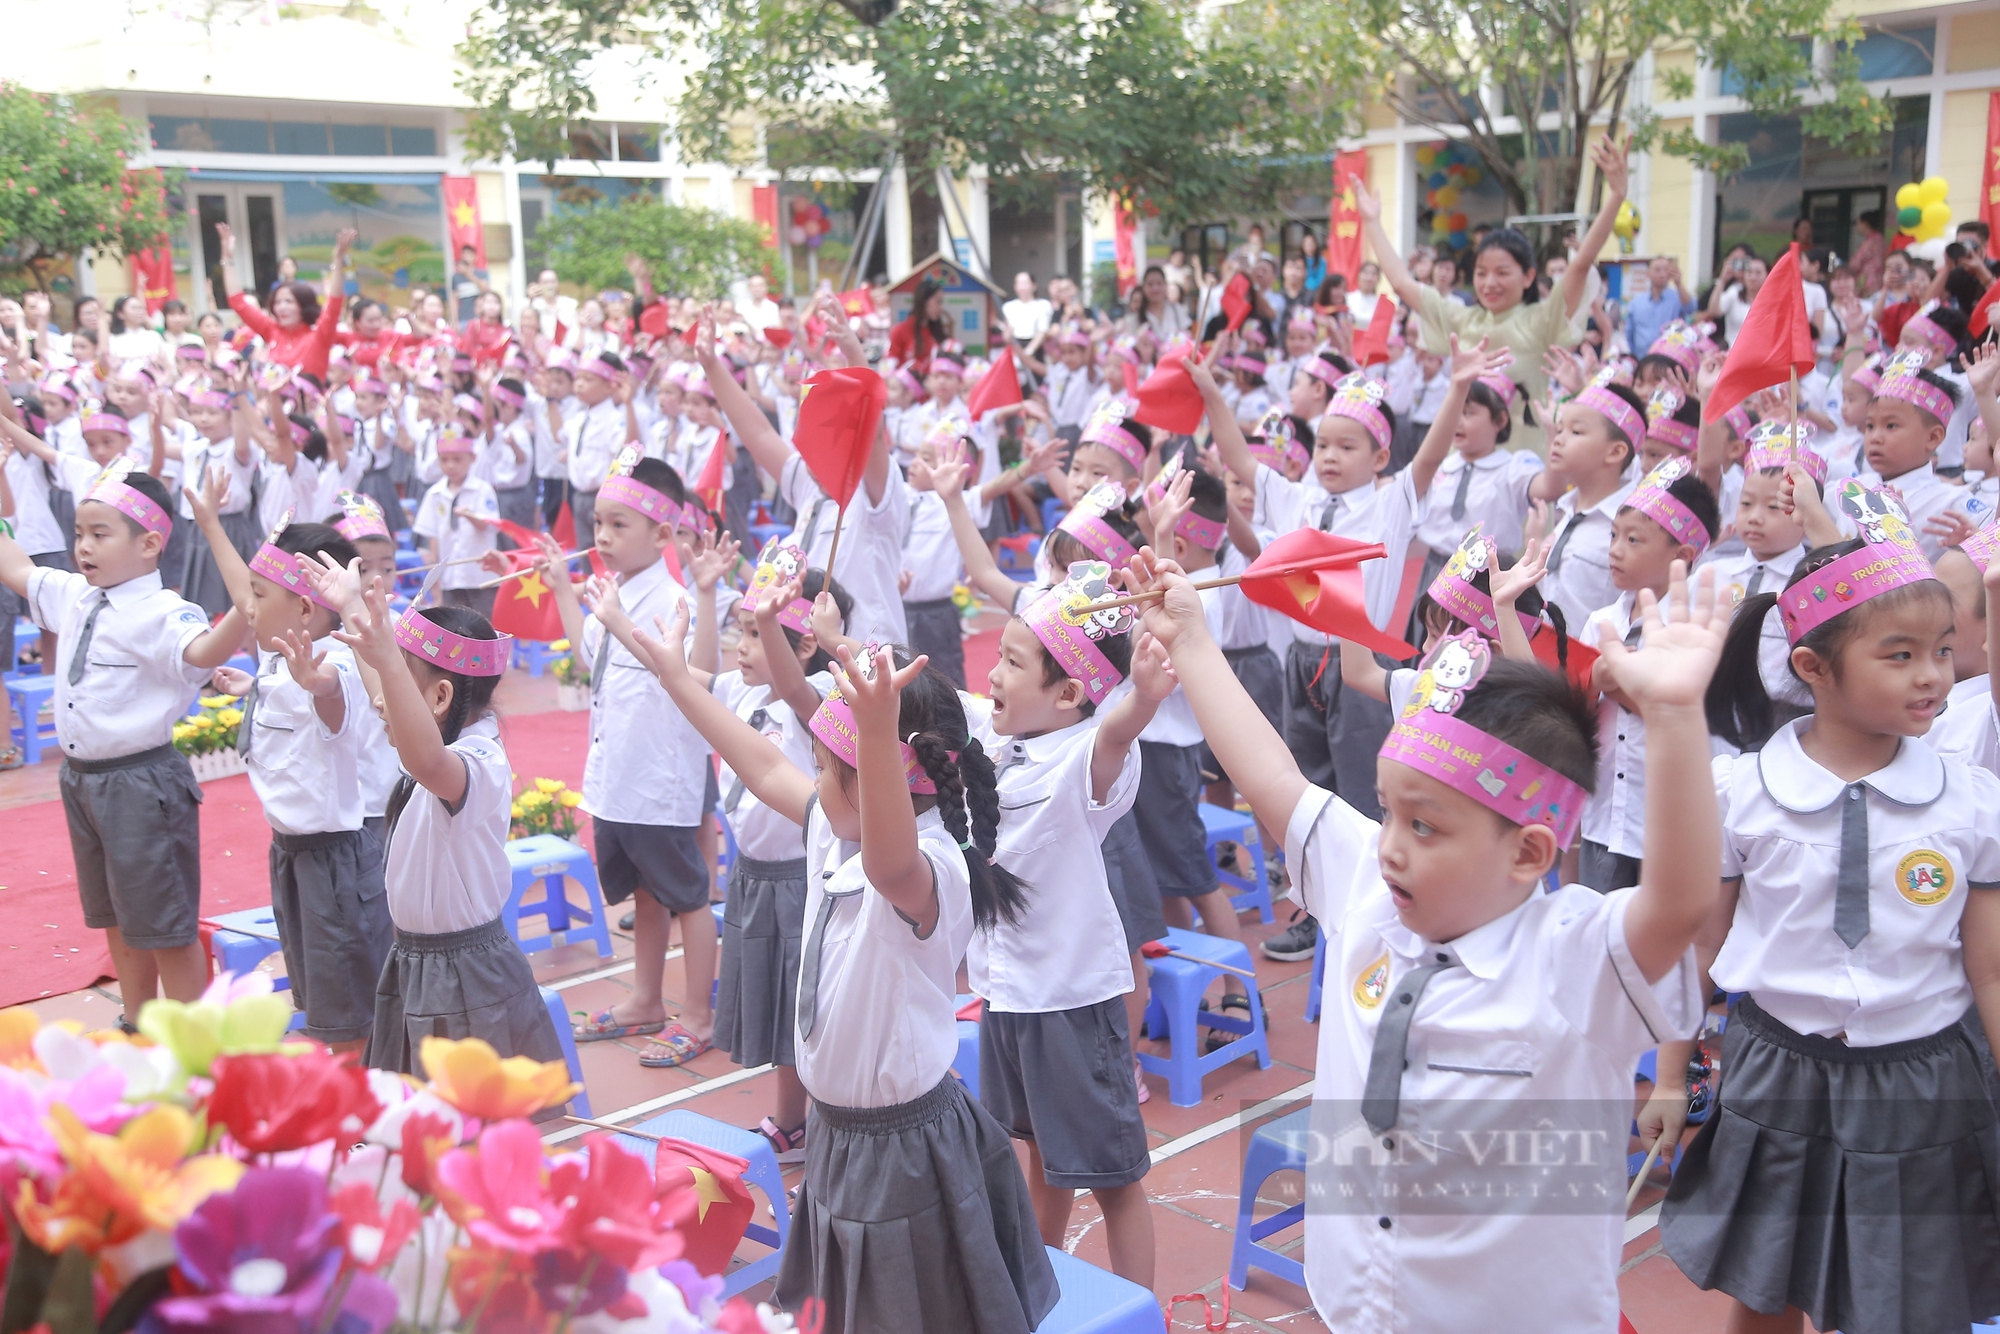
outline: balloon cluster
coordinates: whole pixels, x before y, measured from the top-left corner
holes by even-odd
[[[1461,249],[1469,243],[1469,223],[1466,213],[1457,210],[1462,195],[1479,184],[1482,176],[1474,153],[1456,142],[1447,140],[1418,147],[1415,152],[1420,179],[1425,188],[1424,203],[1432,212],[1431,245]]]
[[[1917,183],[1904,184],[1895,194],[1897,227],[1901,234],[1919,242],[1931,240],[1942,236],[1951,223],[1952,213],[1947,201],[1948,187],[1945,178],[1934,176]]]
[[[788,237],[790,244],[816,249],[822,245],[833,229],[828,212],[823,205],[801,197],[796,197],[790,201],[790,219]]]

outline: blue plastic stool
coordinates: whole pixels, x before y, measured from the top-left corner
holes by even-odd
[[[1040,513],[1044,534],[1055,531],[1070,507],[1052,495],[1041,502]]]
[[[996,563],[999,569],[1010,578],[1019,581],[1027,581],[1033,579],[1035,561],[1041,547],[1042,539],[1031,534],[1021,533],[1005,538],[996,544]]]
[[[282,951],[273,909],[266,907],[238,911],[200,920],[200,927],[208,929],[210,950],[220,970],[241,975],[256,970],[263,959]],[[288,1031],[302,1030],[307,1022],[304,1010],[295,1009],[288,1024]],[[273,991],[290,991],[289,976],[279,975],[272,978]]]
[[[6,689],[12,709],[18,720],[12,731],[22,750],[25,763],[31,765],[40,763],[43,740],[55,740],[56,732],[53,714],[45,725],[40,720],[40,711],[43,701],[52,699],[57,684],[54,675],[15,676],[6,682]]]
[[[1035,1334],[1165,1334],[1165,1318],[1152,1291],[1058,1249],[1046,1248],[1061,1294],[1057,1305],[1036,1329]]]
[[[531,677],[539,678],[544,675],[550,663],[560,657],[565,656],[567,651],[558,652],[552,649],[549,643],[540,641],[516,640],[514,648],[513,665],[525,667]]]
[[[790,1223],[786,1192],[774,1151],[763,1135],[683,1110],[675,1110],[641,1123],[635,1129],[651,1134],[681,1139],[747,1160],[743,1181],[763,1191],[770,1205],[776,1230],[752,1222],[746,1229],[746,1237],[774,1248],[771,1254],[746,1263],[725,1275],[724,1297],[732,1296],[774,1276]],[[641,1154],[650,1166],[655,1159],[655,1142],[628,1137],[624,1146]]]
[[[1252,1219],[1262,1183],[1277,1171],[1305,1171],[1310,1133],[1310,1107],[1265,1124],[1253,1133],[1244,1164],[1229,1272],[1230,1287],[1244,1291],[1251,1266],[1262,1269],[1303,1288],[1306,1283],[1301,1261],[1262,1244],[1264,1238],[1304,1222],[1304,1200],[1258,1222]]]
[[[1254,815],[1202,802],[1198,808],[1204,829],[1206,849],[1220,883],[1230,889],[1232,907],[1239,912],[1253,908],[1258,911],[1261,923],[1269,924],[1275,921],[1273,905],[1262,846]],[[1216,860],[1217,849],[1223,842],[1232,842],[1252,856],[1254,881],[1239,874],[1223,870]]]
[[[1137,1060],[1146,1071],[1167,1077],[1171,1103],[1182,1108],[1201,1103],[1203,1075],[1252,1053],[1266,1070],[1271,1063],[1260,990],[1254,977],[1238,977],[1248,995],[1251,1017],[1242,1020],[1220,1009],[1202,1010],[1198,1007],[1205,989],[1220,977],[1233,975],[1187,959],[1165,957],[1147,960],[1152,992],[1146,1014],[1147,1031],[1157,1037],[1163,1030],[1171,1042],[1171,1056],[1165,1057],[1139,1052]],[[1165,940],[1170,949],[1254,973],[1252,958],[1244,943],[1170,927]],[[1200,1053],[1202,1025],[1241,1035],[1209,1054]]]
[[[950,1068],[959,1078],[974,1099],[979,1097],[980,1022],[961,1019],[956,1022],[958,1044],[957,1053]],[[959,995],[956,999],[957,1007],[961,1009],[975,998],[969,995]]]
[[[596,943],[600,959],[612,954],[605,908],[593,864],[582,847],[553,835],[539,835],[506,843],[505,847],[512,874],[512,887],[502,917],[510,936],[529,954],[569,943],[569,932]],[[523,940],[518,920],[524,913],[543,916],[548,924],[548,935]],[[586,891],[588,909],[569,903],[564,879],[573,879]],[[524,903],[524,894],[536,880],[545,885],[542,899]]]
[[[578,1052],[573,1036],[572,1021],[559,993],[548,987],[539,987],[540,993],[556,1030],[570,1078],[580,1086],[585,1082]],[[593,1116],[587,1090],[580,1088],[567,1104],[571,1114],[586,1118]]]
[[[1326,951],[1326,932],[1316,929],[1312,971],[1309,983],[1308,997],[1304,1009],[1304,1020],[1309,1023],[1317,1022],[1321,1013]]]

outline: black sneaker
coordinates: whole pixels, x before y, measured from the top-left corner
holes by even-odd
[[[1275,961],[1292,962],[1310,959],[1314,953],[1317,937],[1317,922],[1301,908],[1293,911],[1290,924],[1284,933],[1261,942],[1260,949],[1265,956]]]
[[[623,932],[629,933],[634,930],[636,921],[636,912],[624,914],[618,922],[618,929]]]

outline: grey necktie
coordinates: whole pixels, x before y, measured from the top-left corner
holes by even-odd
[[[1338,496],[1330,496],[1323,511],[1322,517],[1318,526],[1321,531],[1330,533],[1334,521],[1339,511],[1340,501]]]
[[[800,548],[809,553],[815,537],[819,520],[828,498],[822,495],[816,499],[808,512],[806,523],[801,531]]]
[[[804,947],[797,996],[797,1030],[801,1039],[809,1037],[815,1025],[820,968],[825,932],[832,915],[840,901],[859,890],[840,895],[826,894]],[[831,880],[834,872],[823,872],[823,879]]]
[[[723,802],[723,810],[726,815],[735,815],[746,790],[746,785],[739,775],[733,779],[731,786]],[[748,721],[749,726],[761,732],[768,720],[768,710],[760,708],[753,712]]]
[[[1025,742],[1019,739],[1010,742],[994,760],[995,779],[1013,767],[1027,763]]]
[[[1628,648],[1638,648],[1641,644],[1643,633],[1643,622],[1635,622],[1630,626],[1623,639],[1624,645]]]
[[[1473,466],[1467,462],[1461,469],[1451,506],[1450,516],[1453,521],[1462,520],[1466,513],[1469,488],[1473,475]]]
[[[600,622],[600,627],[603,631],[599,648],[596,654],[592,670],[591,690],[594,698],[601,688],[608,670],[613,636]]]
[[[1579,512],[1572,515],[1569,521],[1558,536],[1546,563],[1546,569],[1549,574],[1555,574],[1560,567],[1565,549],[1581,525],[1583,514]]]
[[[93,639],[95,623],[107,604],[109,596],[99,593],[86,617],[72,654],[67,674],[67,682],[73,686],[79,683],[87,667],[87,655]]]
[[[254,714],[257,706],[261,684],[261,676],[253,677],[251,686],[242,703],[236,748],[239,755],[247,756],[251,750]]]
[[[1760,564],[1755,567],[1753,578],[1745,593],[1746,598],[1756,596],[1761,590],[1767,575],[1767,566]]]
[[[1388,1008],[1380,1020],[1371,1053],[1361,1107],[1365,1121],[1378,1135],[1392,1128],[1399,1118],[1401,1081],[1406,1066],[1409,1030],[1418,1000],[1434,975],[1456,964],[1447,957],[1440,956],[1440,961],[1411,970],[1396,986]]]
[[[1834,929],[1839,938],[1851,949],[1856,947],[1870,932],[1869,881],[1869,834],[1865,783],[1857,782],[1847,786],[1842,801],[1840,856],[1834,914]]]

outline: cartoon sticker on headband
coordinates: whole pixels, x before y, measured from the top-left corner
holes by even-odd
[[[1615,361],[1610,361],[1601,366],[1588,383],[1588,387],[1605,388],[1612,385],[1629,383],[1629,377],[1622,365]]]
[[[1073,563],[1061,588],[1060,615],[1064,623],[1080,631],[1091,641],[1100,641],[1128,633],[1135,624],[1131,606],[1096,608],[1095,603],[1116,598],[1119,594],[1108,584],[1112,568],[1102,560]]]
[[[1671,417],[1680,407],[1684,401],[1681,395],[1671,387],[1663,386],[1654,391],[1648,403],[1648,420],[1655,423]]]
[[[1405,720],[1426,709],[1439,714],[1454,715],[1462,705],[1468,693],[1485,675],[1491,664],[1491,652],[1487,642],[1475,629],[1468,630],[1443,638],[1421,664],[1418,682],[1402,715]]]
[[[335,503],[342,510],[344,517],[352,519],[371,518],[380,520],[383,516],[383,512],[378,502],[372,496],[345,489],[336,494]]]
[[[120,455],[104,466],[93,480],[88,490],[93,490],[99,486],[114,482],[123,484],[124,480],[136,467],[136,461],[128,455]]]
[[[296,507],[288,507],[280,517],[277,523],[264,538],[264,544],[274,546],[285,531],[293,522],[296,511]]]
[[[806,554],[798,545],[773,537],[758,557],[751,584],[744,599],[745,608],[754,611],[764,596],[797,577],[807,568]]]
[[[1073,508],[1073,512],[1079,521],[1089,518],[1101,518],[1110,513],[1122,511],[1127,499],[1126,490],[1115,483],[1106,481],[1095,484]]]
[[[1121,398],[1112,397],[1103,400],[1092,413],[1087,429],[1105,428],[1121,428],[1132,408]]]
[[[1296,428],[1289,414],[1283,408],[1273,407],[1267,411],[1258,423],[1255,434],[1269,444],[1280,446],[1296,439]]]
[[[1868,487],[1851,478],[1843,482],[1837,497],[1838,507],[1854,521],[1864,540],[1870,545],[1890,545],[1913,548],[1917,545],[1907,512],[1898,496],[1891,489]]]
[[[1483,533],[1481,524],[1475,523],[1448,560],[1443,573],[1469,583],[1478,572],[1489,569],[1497,558],[1497,548],[1492,539]]]
[[[1673,483],[1691,472],[1692,465],[1687,457],[1678,455],[1662,460],[1643,480],[1640,485],[1653,487],[1664,490]]]
[[[1914,377],[1928,367],[1928,358],[1923,352],[1914,350],[1900,350],[1883,361],[1881,372],[1885,379],[1891,375]]]
[[[1336,388],[1336,399],[1350,403],[1363,403],[1378,410],[1386,397],[1386,385],[1359,372],[1354,372],[1342,378]]]

